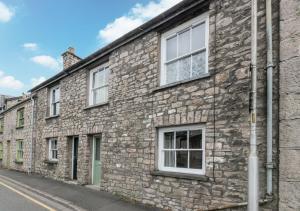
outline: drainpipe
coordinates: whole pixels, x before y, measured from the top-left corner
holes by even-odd
[[[272,194],[272,171],[273,167],[272,156],[272,84],[273,65],[272,44],[272,9],[271,0],[266,0],[266,24],[267,46],[267,161],[266,165],[267,171],[267,195],[271,196]]]
[[[30,166],[28,170],[28,173],[32,173],[33,161],[33,151],[34,145],[33,141],[34,131],[34,113],[35,101],[32,95],[31,97],[32,106],[31,115],[31,139],[30,154]]]
[[[251,78],[250,113],[250,120],[251,124],[250,137],[250,151],[248,161],[248,211],[258,211],[258,195],[259,191],[258,182],[259,181],[258,176],[258,161],[257,152],[256,129],[256,100],[257,92],[256,94],[257,84],[257,26],[257,0],[252,0],[251,18]]]

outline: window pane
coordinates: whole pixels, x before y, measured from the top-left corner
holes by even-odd
[[[166,71],[166,82],[167,84],[170,83],[176,82],[177,74],[177,62],[173,62],[169,64],[167,64]]]
[[[167,40],[167,44],[166,49],[167,47],[166,51],[166,55],[167,61],[174,59],[177,57],[177,36],[175,36]]]
[[[205,23],[204,23],[202,24],[201,24],[197,26],[193,27],[192,36],[192,50],[195,51],[193,50],[198,50],[205,47]]]
[[[182,168],[187,168],[188,166],[188,152],[186,151],[177,151],[176,154],[176,166]]]
[[[184,58],[180,60],[179,61],[179,69],[178,73],[179,75],[179,80],[182,80],[190,78],[191,64],[191,57],[188,57]]]
[[[167,167],[175,167],[175,151],[165,151],[164,154],[165,152],[164,157],[164,166]]]
[[[186,30],[188,31],[183,32],[178,35],[178,56],[186,55],[186,54],[190,53],[190,30]]]
[[[206,72],[206,52],[204,51],[205,52],[201,52],[197,54],[194,54],[192,57],[192,76],[197,76],[202,74]]]
[[[60,96],[60,89],[58,88],[56,89],[55,90],[55,95],[54,99],[55,97],[54,102],[59,102]]]
[[[101,141],[100,143],[100,138],[96,138],[95,141],[95,160],[98,160],[99,162],[100,158],[100,145]]]
[[[200,130],[192,130],[194,131],[190,131],[189,142],[189,148],[192,149],[202,149],[202,131]]]
[[[177,131],[176,134],[176,149],[187,149],[187,131]]]
[[[197,169],[202,169],[202,156],[203,152],[201,151],[190,151],[190,168]]]
[[[56,104],[56,114],[59,114],[60,108],[60,103],[58,101]]]
[[[167,132],[169,133],[164,133],[164,149],[174,149],[174,141],[173,143],[174,137],[174,133],[172,132]]]
[[[96,89],[93,91],[94,95],[94,104],[97,104],[102,103],[107,101],[108,93],[108,87],[106,87],[108,86]]]

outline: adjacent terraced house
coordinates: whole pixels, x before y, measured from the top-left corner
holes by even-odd
[[[244,210],[247,204],[247,181],[250,129],[249,109],[251,104],[249,94],[251,87],[251,0],[186,0],[87,57],[82,59],[75,54],[75,48],[70,48],[63,54],[64,68],[61,72],[30,90],[31,96],[0,113],[0,158],[3,166],[24,171],[30,171],[61,180],[74,180],[83,185],[93,185],[102,190],[114,193],[130,200],[169,210],[212,210],[221,209]],[[299,88],[299,53],[299,16],[300,7],[297,0],[273,0],[272,21],[273,46],[271,63],[267,63],[266,12],[266,1],[258,1],[258,13],[257,108],[256,129],[258,145],[261,210],[299,210],[299,179],[299,143],[296,139],[297,120],[287,121],[293,109],[296,120],[299,115],[297,103]],[[272,160],[267,162],[267,70],[271,65],[273,69],[272,132],[271,138]],[[267,167],[272,173],[272,194],[267,194]]]

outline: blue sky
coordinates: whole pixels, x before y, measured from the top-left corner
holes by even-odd
[[[87,56],[125,33],[131,30],[169,8],[182,0],[112,0],[108,1],[90,0],[0,0],[0,94],[4,94],[16,96],[26,92],[35,85],[52,76],[59,72],[62,67],[60,55],[70,46],[75,47],[77,55],[83,58]]]

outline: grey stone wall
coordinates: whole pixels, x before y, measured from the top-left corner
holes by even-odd
[[[30,99],[22,103],[1,114],[0,113],[0,117],[4,117],[4,129],[3,133],[0,133],[0,140],[3,144],[3,154],[2,167],[26,172],[30,171],[30,155],[31,151],[32,131],[32,104]],[[14,161],[16,161],[17,147],[17,140],[23,140],[23,163],[18,163]],[[17,110],[24,107],[24,128],[16,128],[17,118]]]
[[[300,209],[300,144],[299,140],[300,132],[300,0],[282,0],[280,3],[280,82],[280,146],[280,165],[279,188],[279,193],[280,199],[279,206],[280,210],[289,211]]]
[[[114,51],[109,57],[110,70],[109,87],[109,104],[87,109],[88,68],[80,70],[64,78],[59,82],[61,89],[61,115],[55,118],[47,118],[48,105],[47,88],[37,91],[37,119],[36,172],[60,179],[70,179],[69,144],[70,136],[79,136],[79,158],[78,181],[83,184],[91,183],[91,135],[101,133],[103,138],[101,146],[102,174],[101,189],[114,193],[131,200],[166,209],[177,210],[213,209],[227,205],[247,201],[247,160],[249,149],[249,104],[248,95],[249,91],[250,41],[250,17],[251,11],[250,0],[235,1],[231,0],[213,1],[210,6],[209,69],[210,76],[159,90],[160,32],[151,32]],[[155,176],[151,173],[156,169],[157,127],[196,123],[206,125],[206,174],[208,181],[175,178],[164,176]],[[265,11],[264,2],[259,3],[258,63],[258,117],[257,121],[258,148],[260,160],[260,197],[264,199],[266,179],[265,163],[266,159],[266,76]],[[276,66],[274,73],[274,161],[277,168],[277,158],[278,128],[276,124],[278,109],[278,71]],[[50,164],[43,162],[47,157],[47,138],[59,137],[59,160],[57,164]],[[262,210],[276,210],[277,202],[278,171],[274,169],[274,201],[260,208]],[[278,37],[274,35],[274,64],[278,59]],[[274,22],[278,21],[278,1],[274,1]],[[278,34],[278,25],[274,25],[274,34]]]

